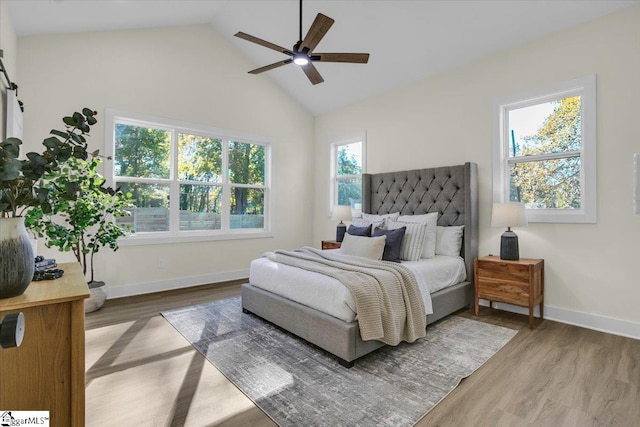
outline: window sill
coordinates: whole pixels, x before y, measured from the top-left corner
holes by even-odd
[[[272,238],[275,236],[270,232],[238,232],[240,233],[228,234],[191,235],[177,236],[165,235],[154,236],[149,233],[142,233],[133,235],[119,240],[120,247],[164,244],[183,243],[232,240],[257,239],[262,238]]]
[[[597,223],[597,218],[594,210],[589,211],[581,210],[571,210],[551,209],[545,210],[527,209],[527,221],[530,223]]]

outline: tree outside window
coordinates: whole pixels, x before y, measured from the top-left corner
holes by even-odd
[[[530,107],[509,111],[509,122],[511,145],[509,156],[510,175],[509,198],[511,202],[524,202],[528,209],[579,209],[582,202],[580,180],[582,138],[581,123],[581,96],[575,96]],[[515,135],[520,130],[532,124],[538,127],[533,134]]]
[[[113,124],[114,136],[114,179],[117,185],[133,195],[134,211],[132,216],[119,220],[129,222],[137,233],[163,233],[176,234],[196,231],[218,233],[231,233],[243,230],[266,230],[267,167],[268,145],[264,143],[240,140],[199,130],[187,130],[177,126],[147,123],[132,119],[115,119]]]
[[[498,102],[495,109],[496,133],[494,152],[494,172],[493,181],[495,202],[521,202],[526,205],[529,222],[561,222],[591,223],[596,221],[596,131],[595,76],[589,76]]]
[[[335,204],[340,205],[352,205],[352,203],[360,203],[362,195],[362,141],[350,143],[335,146],[335,169],[336,173],[335,180],[335,189],[336,199]]]

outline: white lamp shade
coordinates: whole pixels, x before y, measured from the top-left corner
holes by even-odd
[[[360,202],[351,201],[351,218],[360,218],[362,215],[362,203]]]
[[[491,225],[495,227],[501,226],[506,227],[522,227],[527,225],[526,211],[524,203],[494,203],[492,210]]]
[[[341,205],[337,205],[333,207],[332,214],[332,219],[342,221],[347,220],[351,220],[352,216],[351,215],[351,207],[349,206]]]

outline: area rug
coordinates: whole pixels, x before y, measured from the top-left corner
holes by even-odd
[[[470,375],[514,337],[517,331],[456,316],[451,316],[427,328],[427,337],[410,344],[403,343],[395,347],[384,347],[357,360],[354,367],[347,369],[339,365],[336,358],[324,351],[252,314],[242,314],[240,297],[236,297],[161,313],[165,318],[196,348],[233,383],[272,419],[281,426],[412,426],[455,388],[462,379]]]

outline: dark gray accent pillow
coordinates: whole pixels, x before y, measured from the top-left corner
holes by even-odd
[[[386,235],[385,245],[382,259],[388,261],[397,262],[401,262],[401,254],[402,244],[406,230],[406,226],[401,227],[401,228],[390,230],[375,228],[373,233],[373,237]]]
[[[371,232],[372,226],[370,223],[368,226],[362,227],[354,226],[353,224],[348,227],[347,232],[349,234],[359,236],[371,237]]]

